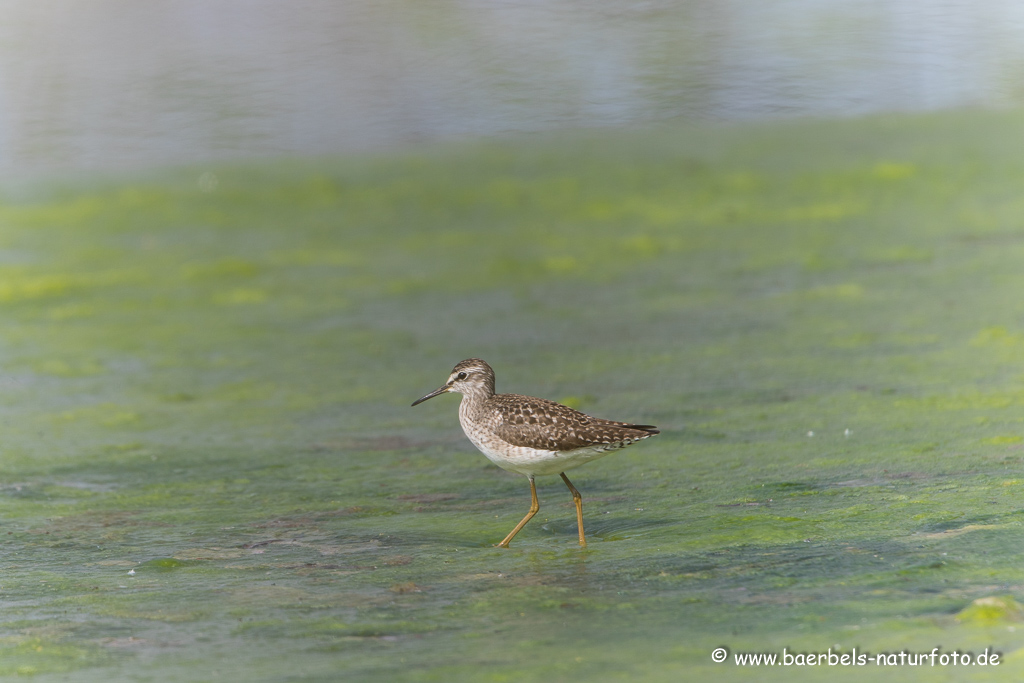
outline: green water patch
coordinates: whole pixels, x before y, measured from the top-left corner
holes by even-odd
[[[382,157],[175,169],[128,178],[42,184],[0,201],[0,463],[0,605],[0,676],[58,680],[367,680],[444,681],[877,679],[877,666],[739,666],[737,653],[996,651],[1002,663],[968,668],[886,666],[886,680],[1012,680],[1024,671],[1019,601],[1024,600],[1024,403],[1023,202],[1024,166],[1010,141],[1024,133],[1020,113],[968,113],[842,121],[562,134],[525,140],[467,143]],[[583,499],[588,548],[579,548],[573,499],[555,476],[537,479],[541,510],[506,550],[495,548],[531,504],[527,480],[490,465],[459,431],[455,396],[409,406],[470,355],[494,365],[500,390],[554,398],[601,417],[657,424],[661,435],[572,472]]]

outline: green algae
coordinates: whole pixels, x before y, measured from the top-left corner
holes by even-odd
[[[0,202],[0,307],[3,557],[0,675],[60,680],[166,679],[490,681],[868,678],[873,668],[747,668],[710,661],[715,646],[735,652],[994,648],[1005,655],[999,668],[940,670],[944,679],[1007,680],[1024,671],[1023,632],[1012,619],[971,617],[995,597],[1024,595],[1024,467],[1022,402],[1024,166],[1012,144],[1024,131],[1024,116],[978,113],[580,134],[452,146],[387,157],[171,170],[138,178],[40,187]],[[573,502],[558,479],[538,480],[541,510],[508,550],[493,549],[529,506],[526,481],[489,465],[460,435],[453,398],[407,407],[468,355],[487,358],[498,371],[499,389],[559,398],[596,415],[658,424],[660,436],[576,471],[591,545],[577,548]],[[909,666],[885,670],[891,680],[932,680],[938,672]]]
[[[999,597],[988,597],[976,599],[967,607],[956,615],[959,622],[972,622],[980,624],[990,624],[1002,622],[1018,622],[1024,619],[1024,607],[1009,595]]]

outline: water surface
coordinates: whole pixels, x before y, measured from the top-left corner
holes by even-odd
[[[1020,104],[1024,69],[1024,9],[1014,0],[952,0],[940,3],[845,0],[784,0],[768,3],[698,0],[631,2],[486,2],[478,0],[347,1],[202,0],[68,0],[57,4],[30,0],[10,0],[0,5],[0,172],[10,176],[70,170],[146,167],[230,158],[341,153],[446,138],[639,123],[666,119],[725,120],[802,116],[846,116],[877,112]]]
[[[0,676],[90,680],[404,681],[794,680],[791,668],[751,669],[711,661],[716,646],[739,652],[997,650],[1006,657],[999,669],[941,671],[946,680],[1017,680],[1024,671],[1024,632],[1018,611],[983,607],[1024,593],[1022,496],[1024,291],[1020,154],[1006,142],[1024,134],[1021,114],[964,114],[562,135],[536,141],[461,145],[373,159],[216,167],[217,182],[196,183],[201,168],[37,192],[32,201],[0,204],[0,431],[0,545]],[[572,472],[583,498],[590,546],[579,549],[572,498],[555,476],[538,481],[541,511],[507,550],[494,548],[530,504],[526,479],[491,466],[460,434],[455,396],[408,407],[468,355],[486,358],[497,370],[498,388],[571,402],[593,415],[658,424],[662,434]],[[877,669],[799,669],[800,680],[879,680]],[[905,666],[884,672],[887,681],[935,681],[934,670]]]

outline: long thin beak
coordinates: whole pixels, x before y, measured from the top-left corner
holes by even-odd
[[[427,400],[442,394],[449,392],[450,387],[447,383],[441,387],[430,393],[422,397],[411,404],[413,407]]]

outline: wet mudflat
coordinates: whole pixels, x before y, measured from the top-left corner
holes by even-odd
[[[66,181],[8,194],[0,208],[0,543],[0,674],[48,680],[320,680],[477,681],[878,679],[875,666],[738,667],[731,654],[747,652],[998,650],[998,667],[888,667],[886,680],[1009,680],[1024,670],[1024,623],[1006,596],[1024,597],[1024,164],[1018,152],[1024,121],[1020,114],[961,113],[830,122],[598,132],[451,146],[386,157],[174,170],[132,178]],[[594,415],[659,425],[662,435],[574,471],[591,545],[578,548],[572,500],[557,476],[538,479],[541,511],[506,550],[493,548],[530,505],[526,478],[500,471],[475,452],[459,431],[455,396],[408,407],[469,355],[494,365],[500,390],[558,399]],[[731,652],[724,665],[710,659],[720,645]]]

